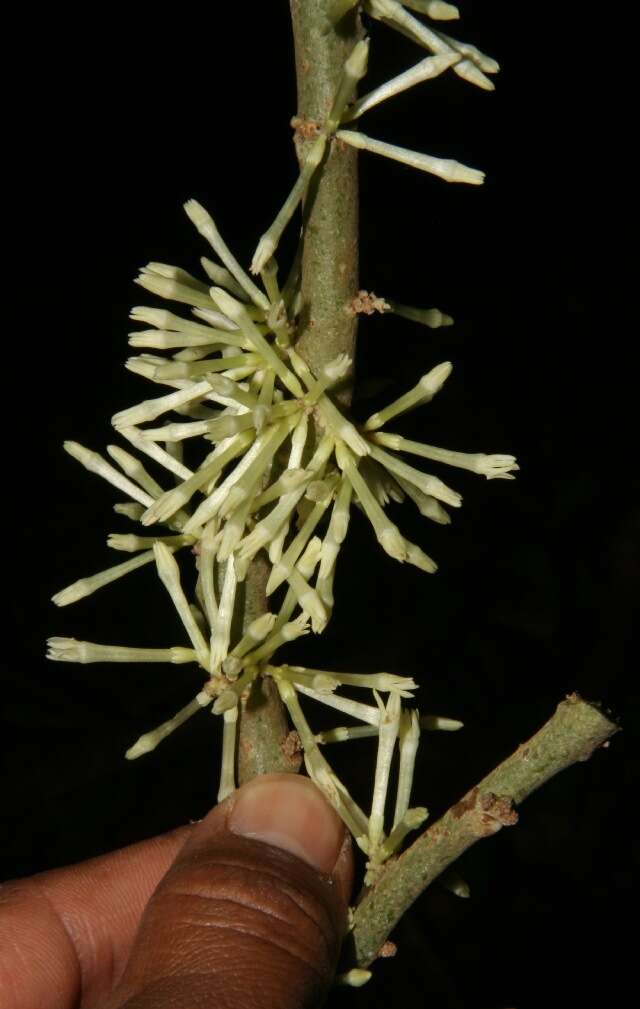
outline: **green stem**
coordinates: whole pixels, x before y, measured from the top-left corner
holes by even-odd
[[[456,859],[477,840],[495,834],[502,826],[517,823],[517,815],[513,807],[556,774],[575,763],[586,760],[619,729],[597,709],[574,694],[559,704],[552,718],[526,743],[522,745],[415,841],[398,859],[388,864],[374,885],[368,890],[355,911],[352,938],[354,956],[359,967],[370,964],[401,917],[421,893]]]
[[[347,310],[358,290],[358,199],[357,152],[332,139],[328,152],[310,187],[305,206],[304,240],[302,264],[302,299],[298,322],[296,348],[315,373],[340,352],[354,357],[357,318]],[[298,119],[304,124],[323,123],[331,110],[338,80],[345,62],[362,33],[356,11],[343,18],[337,29],[331,25],[327,14],[328,0],[290,0],[295,47],[298,97]],[[303,139],[300,128],[295,138],[301,163],[305,147],[312,141]]]
[[[301,758],[294,748],[292,753],[287,745],[289,730],[285,710],[274,684],[270,678],[258,678],[254,682],[248,698],[241,700],[239,708],[238,747],[238,785],[242,784],[258,775],[276,772],[297,772],[301,765]],[[271,571],[266,556],[260,555],[252,562],[244,583],[243,618],[243,633],[253,620],[267,611],[266,584]]]
[[[357,318],[346,310],[358,290],[358,215],[357,152],[332,140],[328,154],[317,172],[306,201],[302,270],[302,304],[298,322],[296,347],[314,372],[343,351],[353,359]],[[344,17],[336,30],[327,18],[328,0],[291,0],[291,13],[295,44],[298,91],[298,117],[304,121],[322,122],[331,111],[337,82],[345,61],[362,33],[355,13]],[[238,778],[240,785],[256,775],[277,771],[298,771],[300,764],[299,754],[289,755],[287,721],[282,703],[271,679],[256,679],[249,699],[241,704],[238,731]],[[266,561],[257,557],[247,574],[243,624],[245,629],[251,621],[267,610],[265,589],[268,573]],[[299,158],[306,142],[298,134],[297,143]],[[343,401],[349,397],[348,389],[343,395]]]

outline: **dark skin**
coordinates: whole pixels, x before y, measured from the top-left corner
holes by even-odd
[[[352,883],[351,844],[337,816],[308,780],[288,775],[268,775],[250,795],[253,782],[231,795],[201,822],[81,864],[6,883],[0,889],[0,1003],[7,1009],[204,1009],[311,1009],[320,1005],[333,978],[346,923],[346,910]]]

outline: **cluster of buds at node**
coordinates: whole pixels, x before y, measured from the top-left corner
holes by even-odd
[[[403,706],[403,700],[412,701],[417,684],[411,679],[386,673],[370,674],[352,674],[290,666],[266,665],[264,674],[273,677],[303,746],[305,765],[309,775],[323,791],[352,833],[358,845],[368,856],[367,884],[372,882],[385,861],[398,850],[408,833],[418,828],[427,819],[428,811],[423,807],[410,807],[414,770],[421,728],[455,731],[463,726],[460,721],[434,716],[420,717],[416,708]],[[364,812],[332,769],[321,750],[325,744],[369,737],[377,737],[377,754],[372,797],[369,812]],[[302,696],[323,704],[361,723],[354,726],[343,726],[313,734],[300,702]],[[399,755],[395,804],[390,830],[385,831],[391,770],[397,749]],[[375,704],[362,703],[337,692],[342,686],[371,690]],[[381,694],[387,694],[386,702],[382,700]]]
[[[277,649],[309,631],[321,633],[331,616],[336,563],[347,533],[352,503],[361,507],[385,553],[431,574],[437,564],[417,545],[408,541],[384,510],[389,500],[411,499],[425,516],[439,523],[450,522],[445,506],[460,507],[461,495],[438,478],[409,464],[402,455],[409,454],[495,478],[510,478],[517,467],[511,455],[465,454],[413,441],[385,430],[386,423],[434,399],[452,371],[449,361],[435,366],[409,390],[358,426],[331,396],[350,371],[351,360],[343,353],[314,373],[293,346],[299,300],[299,256],[282,288],[273,254],[283,230],[323,162],[326,148],[333,138],[417,165],[452,181],[479,182],[481,174],[456,163],[403,151],[338,127],[388,96],[451,67],[470,80],[498,68],[476,51],[427,28],[420,38],[435,54],[406,75],[350,105],[367,63],[368,40],[357,43],[345,64],[329,116],[307,148],[297,182],[273,224],[260,241],[251,268],[261,281],[260,287],[234,258],[209,214],[193,199],[184,208],[219,260],[201,259],[205,280],[171,265],[149,262],[135,282],[146,291],[185,306],[180,314],[157,307],[134,307],[130,318],[148,327],[130,334],[130,344],[143,352],[127,361],[128,370],[170,390],[115,414],[112,425],[138,456],[115,444],[106,448],[111,461],[73,441],[64,446],[75,459],[118,489],[128,500],[114,504],[116,513],[140,524],[145,535],[112,533],[107,542],[112,550],[133,554],[132,558],[74,583],[53,597],[58,606],[70,604],[147,564],[153,564],[189,638],[189,647],[133,648],[51,638],[49,657],[63,662],[196,662],[205,675],[198,695],[167,722],[144,734],[126,753],[130,760],[148,752],[193,714],[208,706],[224,720],[220,799],[233,789],[238,705],[258,676],[273,676],[303,744],[308,771],[326,793],[369,856],[373,873],[427,813],[408,806],[420,721],[417,711],[402,710],[402,700],[412,697],[413,682],[384,674],[363,676],[270,665]],[[377,734],[378,750],[371,812],[366,816],[334,774],[320,751],[320,744]],[[266,589],[272,610],[237,632],[237,590],[257,554],[267,554],[271,567]],[[363,723],[314,735],[302,711],[300,697],[322,702]],[[419,22],[392,0],[367,0],[366,11],[415,37]],[[453,319],[436,309],[420,310],[383,299],[384,309],[432,327],[451,324]],[[196,555],[198,575],[194,600],[188,600],[175,554],[187,548]],[[384,822],[390,767],[397,743],[400,755],[397,799],[391,831],[385,833]],[[372,689],[375,703],[367,705],[336,693],[340,685]],[[453,16],[451,4],[411,2],[434,19]],[[167,487],[148,472],[139,456],[146,456],[170,475]],[[428,728],[458,728],[460,723],[431,717],[421,723]]]

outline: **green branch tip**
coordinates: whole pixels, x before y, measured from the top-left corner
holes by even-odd
[[[518,820],[512,805],[518,804],[553,776],[578,761],[585,761],[619,729],[597,708],[573,694],[559,704],[554,715],[529,741],[521,746],[456,804],[393,862],[389,862],[374,886],[366,892],[354,913],[351,940],[356,963],[365,967],[370,964],[397,922],[418,896],[468,848],[477,841],[493,834],[503,826],[514,824]]]

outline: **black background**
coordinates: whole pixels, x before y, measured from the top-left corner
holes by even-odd
[[[633,432],[635,391],[628,332],[618,325],[608,277],[620,254],[611,235],[612,205],[621,186],[602,40],[580,18],[582,5],[570,4],[550,19],[538,7],[466,2],[461,23],[443,27],[494,55],[503,66],[495,94],[480,92],[451,73],[388,102],[363,118],[361,128],[375,137],[486,169],[485,187],[455,186],[367,154],[361,158],[362,286],[381,295],[450,312],[456,327],[433,332],[392,317],[363,320],[356,367],[361,381],[385,377],[388,389],[353,408],[362,419],[441,360],[453,360],[454,373],[436,402],[395,425],[404,434],[457,449],[516,453],[522,468],[515,483],[487,482],[460,470],[441,473],[466,499],[448,529],[422,521],[409,504],[393,507],[393,519],[441,565],[435,577],[395,564],[378,549],[364,519],[355,513],[338,572],[335,615],[322,639],[306,638],[290,649],[290,659],[321,667],[365,671],[384,669],[417,678],[421,710],[460,717],[466,728],[457,734],[428,734],[419,759],[416,798],[436,816],[540,726],[571,689],[612,708],[626,729],[607,750],[558,777],[521,807],[521,824],[472,849],[458,865],[473,894],[466,902],[433,885],[397,930],[398,957],[376,965],[374,982],[359,992],[333,993],[329,1005],[377,1006],[399,997],[449,1009],[616,1004],[629,976],[629,926],[621,920],[638,870],[629,812],[637,782],[636,681],[628,659],[637,586],[638,487]],[[180,208],[193,195],[207,205],[239,259],[245,264],[296,176],[288,121],[296,108],[287,4],[274,2],[203,9],[187,3],[165,15],[46,14],[33,24],[18,112],[16,207],[21,225],[18,321],[7,336],[6,395],[16,390],[7,443],[12,451],[6,526],[11,590],[5,601],[4,741],[5,875],[21,875],[90,857],[202,816],[215,798],[218,749],[214,721],[202,714],[148,757],[127,765],[122,753],[140,733],[168,717],[196,693],[200,678],[188,668],[47,665],[43,640],[51,634],[122,644],[183,644],[177,620],[149,568],[67,609],[56,611],[48,597],[69,582],[115,562],[104,544],[107,531],[130,531],[111,508],[120,495],[80,468],[60,447],[70,437],[101,451],[111,439],[108,420],[115,411],[149,396],[145,382],[123,371],[130,305],[149,301],[130,284],[137,268],[153,258],[195,270],[206,249]],[[375,23],[372,27],[371,87],[422,57],[408,41]],[[365,741],[334,752],[336,767],[365,806],[374,750]]]

